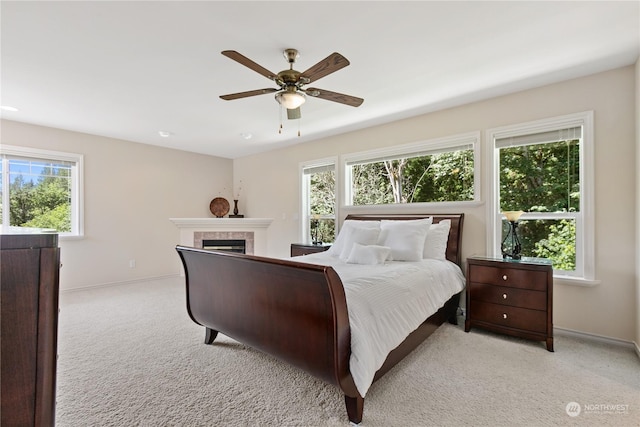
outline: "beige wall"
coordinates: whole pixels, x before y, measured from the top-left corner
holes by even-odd
[[[119,140],[8,121],[1,121],[1,143],[5,144],[84,154],[84,199],[85,237],[77,240],[60,240],[62,266],[61,273],[61,289],[68,289],[161,276],[179,274],[180,262],[174,248],[178,242],[179,230],[167,219],[171,217],[210,217],[209,203],[212,198],[221,195],[231,198],[232,160],[155,147]],[[130,268],[128,262],[136,259],[136,268]]]
[[[636,210],[635,169],[636,120],[635,113],[635,66],[624,68],[420,116],[267,153],[234,160],[234,180],[243,182],[243,212],[249,216],[275,218],[269,230],[269,253],[275,256],[287,256],[290,242],[299,241],[299,163],[343,154],[474,131],[484,131],[490,128],[590,110],[595,111],[595,168],[596,276],[602,283],[592,288],[556,283],[554,287],[554,320],[555,326],[628,341],[634,341],[638,319],[636,305],[636,264],[635,217],[624,214]],[[486,253],[485,205],[464,208],[466,214],[463,241],[463,256]],[[419,211],[425,208],[402,206],[397,211]],[[482,194],[488,194],[487,176],[483,176]]]
[[[634,115],[636,122],[636,300],[636,329],[635,340],[636,352],[640,357],[640,116],[640,58],[636,63],[635,85],[636,101],[636,107]]]

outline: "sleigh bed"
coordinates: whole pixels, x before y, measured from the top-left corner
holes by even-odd
[[[456,324],[456,314],[464,279],[460,268],[463,214],[447,215],[426,215],[349,215],[335,243],[327,253],[282,259],[176,246],[185,270],[188,314],[193,321],[205,327],[205,344],[213,344],[218,332],[289,363],[328,383],[335,385],[344,393],[348,419],[358,425],[362,420],[365,394],[371,382],[375,381],[400,361],[446,321]],[[387,296],[409,292],[408,283],[413,282],[423,265],[437,265],[455,271],[446,289],[421,297],[410,297],[409,307],[419,306],[419,315],[411,312],[409,316],[420,320],[409,330],[377,361],[364,360],[369,364],[376,364],[368,379],[363,380],[355,346],[363,341],[362,323],[365,328],[380,322],[365,320],[362,313],[387,311],[388,305],[372,310],[368,302],[361,304],[355,295],[373,289]],[[371,227],[390,227],[402,223],[402,228],[430,219],[433,225],[427,225],[426,242],[435,230],[450,222],[448,236],[444,237],[441,260],[428,259],[411,262],[398,261],[403,255],[381,243],[358,241],[357,232],[349,234],[347,230]],[[356,277],[362,271],[376,273],[392,268],[391,282],[401,287],[384,294],[384,288],[373,279]],[[427,273],[422,288],[431,288],[430,280],[437,274]],[[368,347],[359,350],[362,359],[369,356]],[[397,235],[396,241],[412,240],[412,236]],[[404,280],[404,269],[410,270],[413,278]],[[365,306],[359,314],[354,313],[358,305]],[[394,312],[387,317],[398,317]],[[386,335],[384,330],[376,333]],[[352,355],[352,333],[354,338]]]

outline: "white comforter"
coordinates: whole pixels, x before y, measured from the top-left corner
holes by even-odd
[[[352,376],[359,392],[364,397],[372,383],[376,371],[381,367],[389,352],[397,346],[428,317],[436,312],[452,296],[464,288],[465,279],[459,267],[452,262],[431,259],[427,259],[417,262],[387,262],[381,265],[370,265],[348,264],[323,252],[300,257],[296,257],[295,261],[332,266],[340,277],[344,285],[351,331],[351,351],[350,368]]]

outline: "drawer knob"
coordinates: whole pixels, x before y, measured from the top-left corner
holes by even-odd
[[[502,277],[503,281],[506,281],[508,279],[507,275],[503,275]]]
[[[507,319],[507,314],[505,313],[503,313],[503,319]]]
[[[505,293],[503,293],[502,297],[504,298],[502,299],[507,299],[507,294]]]

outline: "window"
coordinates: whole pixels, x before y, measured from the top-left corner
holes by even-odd
[[[593,113],[587,112],[492,130],[487,132],[487,139],[493,146],[490,163],[493,167],[493,185],[492,200],[488,203],[490,223],[489,254],[500,256],[500,244],[508,229],[508,224],[501,212],[519,210],[526,212],[520,218],[518,230],[522,245],[522,256],[550,258],[554,263],[554,274],[593,280],[594,276],[592,204],[593,178],[593,147],[592,132]]]
[[[3,145],[0,151],[0,168],[1,220],[3,225],[21,227],[55,229],[62,236],[81,236],[83,231],[82,222],[82,155]]]
[[[335,159],[330,159],[302,165],[302,222],[302,235],[305,236],[305,241],[331,243],[335,240],[336,198],[336,186]]]
[[[480,136],[476,133],[457,136],[352,155],[345,157],[345,186],[346,196],[345,205],[355,206],[412,203],[464,202],[479,200],[477,157],[476,146]]]

